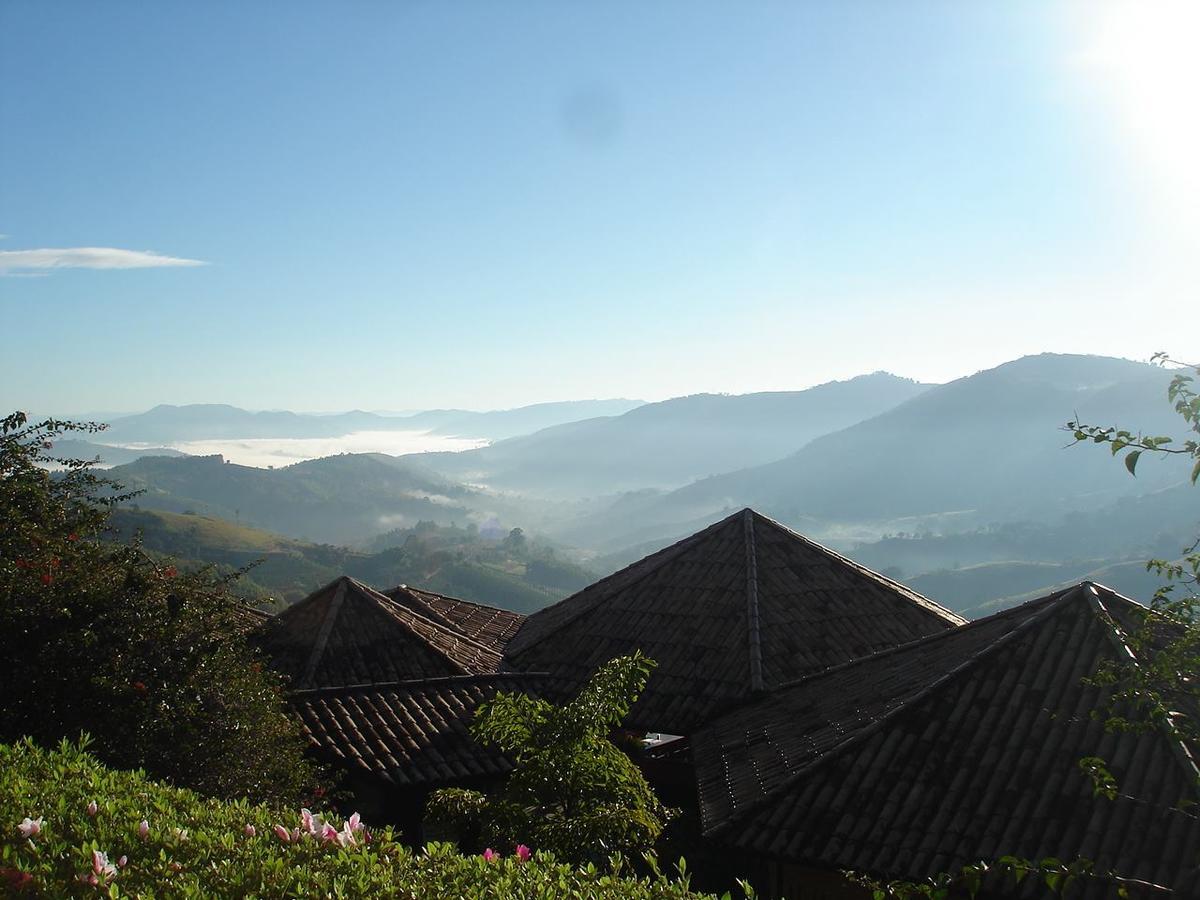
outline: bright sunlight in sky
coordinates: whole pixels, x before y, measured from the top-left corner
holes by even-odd
[[[1053,351],[1147,358],[1160,348],[1191,359],[1200,254],[1200,2],[1189,0],[1072,0],[702,3],[356,3],[104,4],[0,3],[0,310],[13,341],[0,356],[0,407],[59,413],[145,409],[157,403],[225,402],[245,407],[314,410],[508,407],[549,400],[793,389],[878,369],[943,382],[1025,354]]]
[[[1200,249],[1200,43],[1200,4],[1194,0],[1128,0],[1106,6],[1096,18],[1096,31],[1092,45],[1079,57],[1082,64],[1095,69],[1095,74],[1115,96],[1120,123],[1136,145],[1165,212],[1172,218],[1171,224]]]

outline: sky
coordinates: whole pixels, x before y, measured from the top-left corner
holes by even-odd
[[[0,409],[137,411],[159,403],[223,402],[260,410],[499,408],[559,399],[792,389],[881,369],[931,382],[948,380],[1031,352],[1084,352],[1145,359],[1158,349],[1193,358],[1200,244],[1199,5],[1186,0],[1122,2],[854,2],[708,3],[160,2],[0,2]]]

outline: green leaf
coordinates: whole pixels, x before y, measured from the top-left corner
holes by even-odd
[[[1124,460],[1125,466],[1131,475],[1136,475],[1136,466],[1142,451],[1136,450],[1129,453]]]

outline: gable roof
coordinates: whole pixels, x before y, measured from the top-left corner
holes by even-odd
[[[442,595],[402,584],[383,592],[389,599],[438,624],[456,631],[476,642],[500,653],[525,620],[525,616],[515,612]]]
[[[888,877],[916,879],[1008,854],[1035,859],[1085,857],[1124,875],[1163,885],[1194,884],[1200,852],[1200,820],[1178,809],[1179,803],[1197,800],[1197,768],[1189,748],[1168,732],[1112,734],[1089,713],[1100,706],[1104,689],[1082,683],[1102,659],[1129,658],[1124,636],[1145,608],[1099,585],[1084,583],[972,624],[818,674],[722,717],[691,737],[704,833],[735,846],[808,866],[865,871]],[[1115,802],[1097,797],[1078,764],[1085,755],[1103,758],[1119,782],[1121,795]]]
[[[290,677],[296,689],[494,673],[502,663],[500,653],[417,613],[353,579],[342,576],[263,624],[259,640],[274,667]]]
[[[511,769],[511,761],[494,748],[481,746],[470,734],[469,727],[478,706],[501,691],[539,694],[540,677],[520,674],[497,674],[421,680],[410,682],[293,691],[288,702],[301,720],[304,733],[319,755],[348,769],[372,775],[397,786],[452,783],[463,779],[502,774]]]
[[[598,667],[612,658],[640,649],[658,663],[644,693],[626,721],[630,727],[685,735],[723,709],[809,673],[962,624],[965,620],[912,591],[747,508],[528,617],[504,650],[506,659],[517,669],[550,672],[558,691],[578,689]]]

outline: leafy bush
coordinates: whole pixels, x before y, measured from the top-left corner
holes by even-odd
[[[660,803],[636,765],[609,739],[644,687],[654,663],[639,653],[610,661],[598,671],[573,701],[561,706],[522,694],[500,694],[479,708],[471,731],[480,742],[498,747],[513,759],[516,767],[503,787],[492,796],[461,789],[435,791],[428,806],[429,819],[455,827],[464,843],[503,845],[522,841],[570,860],[602,860],[614,853],[640,855],[651,849],[671,814]]]
[[[0,747],[0,892],[64,896],[256,897],[545,898],[570,897],[637,900],[698,897],[689,890],[686,879],[637,878],[594,867],[572,868],[541,852],[531,857],[512,848],[484,856],[463,856],[444,843],[415,852],[396,842],[387,828],[372,832],[354,817],[339,825],[303,811],[284,813],[274,807],[203,799],[195,793],[154,783],[141,773],[108,770],[77,745],[65,743],[52,753],[27,741]]]
[[[100,542],[112,507],[124,498],[117,488],[94,475],[88,462],[51,457],[53,439],[65,432],[100,428],[51,420],[31,426],[19,412],[0,421],[0,653],[8,673],[0,706],[0,742],[30,736],[46,745],[87,731],[96,735],[94,752],[108,763],[127,768],[143,766],[155,775],[214,796],[293,799],[312,783],[298,726],[285,712],[279,677],[263,666],[244,638],[248,614],[213,573],[184,573],[168,560],[153,560],[136,547],[114,547]],[[57,464],[66,467],[53,476],[45,467]]]

